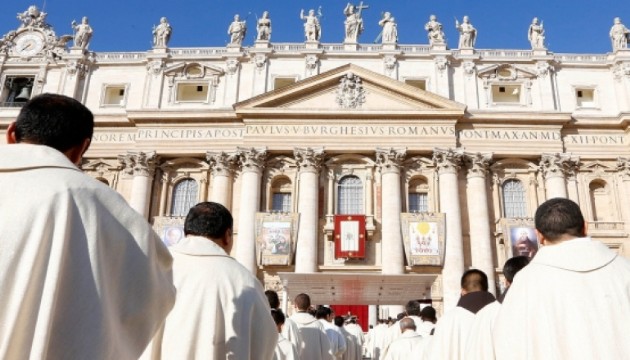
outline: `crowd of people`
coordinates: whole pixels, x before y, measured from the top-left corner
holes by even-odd
[[[382,320],[365,334],[354,317],[337,316],[329,306],[312,306],[308,293],[294,297],[292,314],[287,317],[281,310],[277,292],[264,291],[259,280],[229,255],[233,242],[233,217],[227,209],[219,203],[203,202],[191,208],[184,223],[184,239],[167,249],[145,220],[114,190],[82,173],[78,167],[93,138],[94,115],[78,101],[61,95],[45,94],[32,98],[6,130],[7,145],[0,146],[0,291],[0,359],[293,359],[308,360],[337,359],[619,359],[630,358],[630,341],[626,341],[630,317],[630,261],[587,235],[587,225],[576,202],[558,197],[544,202],[535,213],[536,234],[541,246],[530,261],[529,256],[515,256],[502,266],[508,289],[497,298],[489,291],[488,277],[480,270],[470,269],[461,276],[461,296],[456,306],[437,319],[435,309],[411,299],[395,322]]]

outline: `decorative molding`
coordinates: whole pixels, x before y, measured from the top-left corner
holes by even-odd
[[[363,103],[365,103],[365,98],[366,92],[362,84],[362,80],[351,72],[350,72],[341,78],[336,94],[336,100],[340,107],[346,109],[353,109],[360,108]]]
[[[294,148],[294,157],[300,172],[313,172],[318,173],[321,168],[324,158],[324,152],[323,148]]]
[[[124,174],[135,176],[145,176],[150,177],[154,174],[158,160],[157,155],[155,151],[145,152],[135,152],[131,151],[126,154],[118,157],[119,161],[123,167]]]
[[[396,68],[398,64],[398,61],[395,55],[386,55],[383,59],[385,70],[387,74],[391,74]]]
[[[266,148],[240,148],[239,146],[238,150],[239,160],[240,160],[242,172],[261,172],[264,166],[267,155]]]
[[[315,73],[320,63],[319,57],[318,56],[313,54],[310,54],[305,57],[305,64],[307,71],[311,74]]]
[[[467,76],[471,76],[474,75],[476,68],[476,64],[472,61],[465,61],[462,63],[462,67],[464,71],[464,72]]]
[[[617,160],[617,170],[622,176],[624,181],[629,180],[630,180],[630,158],[618,157]]]
[[[484,153],[486,154],[478,153],[472,154],[465,154],[463,159],[465,163],[468,168],[468,177],[485,177],[488,171],[493,155],[492,153]]]
[[[450,61],[445,57],[437,57],[435,60],[435,64],[438,71],[440,72],[444,72],[450,64]]]
[[[255,65],[256,69],[259,73],[263,71],[268,61],[268,59],[267,55],[263,54],[255,54],[257,55],[253,56],[252,61]]]
[[[406,148],[376,148],[376,164],[380,169],[382,173],[400,173],[400,168],[406,157]]]
[[[433,160],[438,170],[439,175],[450,173],[456,174],[459,170],[461,166],[464,153],[463,154],[463,149],[441,149],[435,148],[433,151]]]
[[[146,67],[148,72],[153,75],[157,76],[164,70],[165,66],[165,62],[162,60],[152,60],[147,63]]]
[[[226,62],[226,72],[230,75],[234,75],[239,70],[240,66],[240,61],[237,59],[231,58],[233,59],[227,59]]]
[[[574,157],[568,153],[557,153],[553,154],[544,154],[541,156],[540,167],[543,173],[544,178],[572,176],[576,173],[579,163],[579,157]]]
[[[208,151],[206,154],[207,163],[208,162],[212,172],[212,176],[232,176],[238,167],[239,157],[239,152],[214,152]]]

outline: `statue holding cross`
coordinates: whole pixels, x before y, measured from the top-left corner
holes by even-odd
[[[344,43],[357,43],[359,35],[363,32],[364,28],[362,16],[362,10],[369,8],[369,5],[364,5],[362,0],[359,5],[355,7],[352,3],[348,3],[344,10],[344,15],[347,17],[344,23],[345,27],[345,36]]]

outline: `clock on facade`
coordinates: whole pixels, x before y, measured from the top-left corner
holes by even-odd
[[[25,57],[32,56],[38,54],[44,47],[44,39],[42,35],[38,32],[24,32],[17,35],[14,41],[15,44],[14,51],[17,55]]]

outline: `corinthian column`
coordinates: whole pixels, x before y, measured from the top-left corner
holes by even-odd
[[[212,192],[210,197],[210,201],[219,203],[225,206],[226,208],[231,209],[233,175],[236,168],[237,168],[239,156],[236,152],[229,153],[223,152],[209,152],[206,153],[206,157],[212,172]]]
[[[324,156],[324,149],[300,148],[294,148],[294,156],[299,169],[299,182],[298,211],[300,215],[296,253],[295,273],[312,273],[317,272],[318,254],[318,217],[319,173]]]
[[[404,274],[404,257],[400,216],[401,210],[400,167],[406,156],[406,149],[380,149],[376,148],[376,162],[381,171],[382,191],[381,197],[382,203],[382,274]]]
[[[617,170],[621,175],[623,186],[623,195],[620,201],[622,212],[623,217],[625,224],[626,231],[630,230],[630,210],[625,204],[630,201],[630,159],[619,157],[617,163]]]
[[[260,198],[261,178],[262,170],[267,153],[265,148],[258,149],[252,148],[250,149],[239,149],[239,155],[242,168],[241,183],[241,192],[239,214],[238,238],[235,244],[235,258],[243,265],[255,275],[257,271],[255,252],[255,221],[256,213],[260,207]]]
[[[446,239],[444,265],[442,275],[444,299],[444,311],[455,307],[460,295],[460,280],[464,270],[464,257],[461,218],[458,183],[458,172],[461,165],[462,157],[462,152],[457,150],[447,149],[448,150],[434,149],[433,160],[437,168],[439,179],[439,195],[440,211],[446,214]]]
[[[125,155],[119,155],[119,161],[124,167],[124,172],[129,175],[133,176],[131,195],[129,202],[130,206],[146,218],[148,217],[152,183],[157,161],[156,151],[146,152],[130,152]]]
[[[495,270],[493,257],[489,213],[487,199],[487,185],[486,176],[490,162],[492,158],[492,154],[478,154],[465,154],[465,161],[468,169],[467,180],[467,194],[468,212],[470,220],[470,241],[472,260],[472,266],[484,272],[488,276],[489,290],[491,293],[496,294],[495,279]]]
[[[571,167],[575,166],[579,160],[579,158],[572,158],[570,154],[562,153],[557,153],[553,154],[543,154],[541,158],[540,165],[545,181],[546,193],[547,199],[558,197],[567,198],[567,191],[565,177],[565,171]]]

